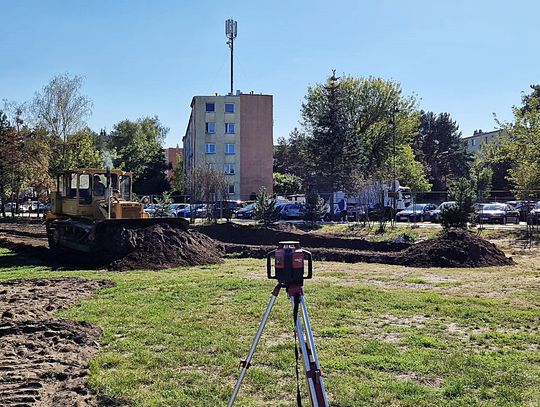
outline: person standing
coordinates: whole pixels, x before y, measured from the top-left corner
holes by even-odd
[[[347,220],[347,198],[345,195],[344,198],[341,199],[338,204],[338,208],[340,209],[340,217],[343,222],[346,222]]]

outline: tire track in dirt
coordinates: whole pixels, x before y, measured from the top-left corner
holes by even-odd
[[[53,311],[69,308],[82,299],[90,297],[99,289],[112,286],[112,282],[89,280],[78,278],[57,278],[34,280],[15,280],[0,283],[0,405],[12,407],[21,406],[99,406],[98,399],[87,389],[88,361],[97,352],[99,339],[102,333],[100,328],[85,322],[52,319]]]

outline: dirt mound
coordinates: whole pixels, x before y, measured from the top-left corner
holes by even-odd
[[[499,266],[510,265],[515,264],[513,260],[507,256],[492,243],[470,232],[464,231],[449,231],[440,235],[436,238],[419,243],[405,250],[400,253],[396,263],[408,266],[417,267],[476,267]]]
[[[407,243],[381,242],[374,242],[356,238],[345,238],[324,236],[303,232],[295,228],[291,230],[285,231],[278,228],[253,225],[242,225],[231,223],[207,225],[196,228],[201,232],[212,238],[223,242],[244,245],[275,246],[280,241],[299,241],[302,247],[308,248],[329,248],[359,250],[372,251],[393,252],[403,250],[411,245]]]
[[[432,239],[416,244],[398,252],[387,251],[383,250],[379,251],[356,250],[339,248],[311,247],[304,247],[312,253],[314,260],[331,261],[354,263],[358,262],[392,264],[414,267],[482,267],[511,265],[515,263],[493,244],[469,232],[451,231]],[[264,258],[269,251],[275,249],[275,246],[265,245],[245,245],[233,243],[225,243],[226,253],[238,257]]]
[[[31,405],[54,406],[99,406],[98,399],[87,390],[88,361],[97,351],[97,343],[102,333],[100,328],[84,322],[50,319],[55,310],[68,308],[81,299],[91,296],[97,289],[112,286],[111,282],[88,280],[77,278],[60,278],[45,280],[19,280],[0,283],[0,405],[5,406],[26,406]]]
[[[120,228],[109,236],[111,245],[107,246],[107,251],[105,255],[107,266],[110,270],[161,269],[173,267],[223,263],[221,257],[223,253],[223,247],[207,236],[196,231],[190,230],[186,231],[163,224],[157,224],[146,228],[132,229]]]

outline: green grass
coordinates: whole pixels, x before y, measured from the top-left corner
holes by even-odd
[[[315,263],[315,279],[306,282],[306,298],[331,406],[505,406],[540,405],[540,301],[537,283],[521,286],[522,279],[538,278],[538,272],[517,266],[513,268],[466,270],[418,270],[399,267],[359,264]],[[62,317],[88,321],[104,328],[100,354],[91,361],[90,383],[94,391],[123,405],[144,406],[225,406],[239,372],[238,364],[246,355],[270,296],[274,283],[265,279],[264,261],[234,258],[223,265],[174,269],[158,272],[54,272],[43,266],[0,267],[0,279],[76,276],[113,280],[116,286],[98,292],[96,296],[58,314]],[[237,401],[238,406],[295,405],[294,352],[290,304],[282,291],[273,310]],[[479,296],[472,282],[487,278],[493,285],[515,283],[516,287],[511,296]],[[452,274],[453,279],[464,284],[430,284],[429,274]],[[374,271],[387,276],[384,287],[371,284]],[[0,263],[14,254],[0,249]],[[420,289],[402,283],[423,284]]]

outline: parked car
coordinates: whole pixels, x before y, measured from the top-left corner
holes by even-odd
[[[186,203],[174,203],[169,206],[169,211],[171,216],[175,217],[179,217],[178,212],[184,209],[190,205]]]
[[[238,210],[242,208],[242,201],[219,201],[212,205],[211,204],[213,217],[218,218],[223,214],[223,217],[232,217]],[[228,211],[229,216],[226,215]]]
[[[534,207],[530,212],[528,216],[527,223],[532,225],[536,225],[540,224],[540,201],[538,201]]]
[[[520,221],[527,221],[529,213],[535,208],[535,202],[531,201],[507,201],[509,202],[505,202],[510,205],[520,212]]]
[[[396,221],[417,221],[422,222],[426,220],[430,219],[430,211],[437,209],[436,205],[430,203],[424,204],[414,204],[409,206],[405,209],[396,213]]]
[[[185,207],[180,209],[176,212],[176,217],[190,218],[193,210],[194,214],[199,209],[205,205],[201,204],[186,204],[186,206]]]
[[[192,208],[192,211],[194,211],[196,219],[197,218],[205,218],[207,217],[208,209],[208,205],[206,204],[198,204],[196,208]]]
[[[253,218],[256,204],[252,203],[236,211],[236,218],[239,219],[251,219]]]
[[[291,204],[286,204],[282,206],[279,214],[280,219],[286,220],[295,219],[303,219],[306,213],[305,206],[301,204],[297,203],[289,203]]]
[[[498,223],[505,224],[511,222],[518,224],[520,216],[519,211],[518,211],[510,205],[503,203],[491,203],[489,204],[485,204],[480,210],[476,212],[476,219],[478,223]]]
[[[440,222],[439,215],[441,211],[444,207],[448,207],[457,203],[454,201],[445,201],[440,204],[436,209],[429,211],[428,216],[429,216],[429,220],[434,223],[438,223]]]

